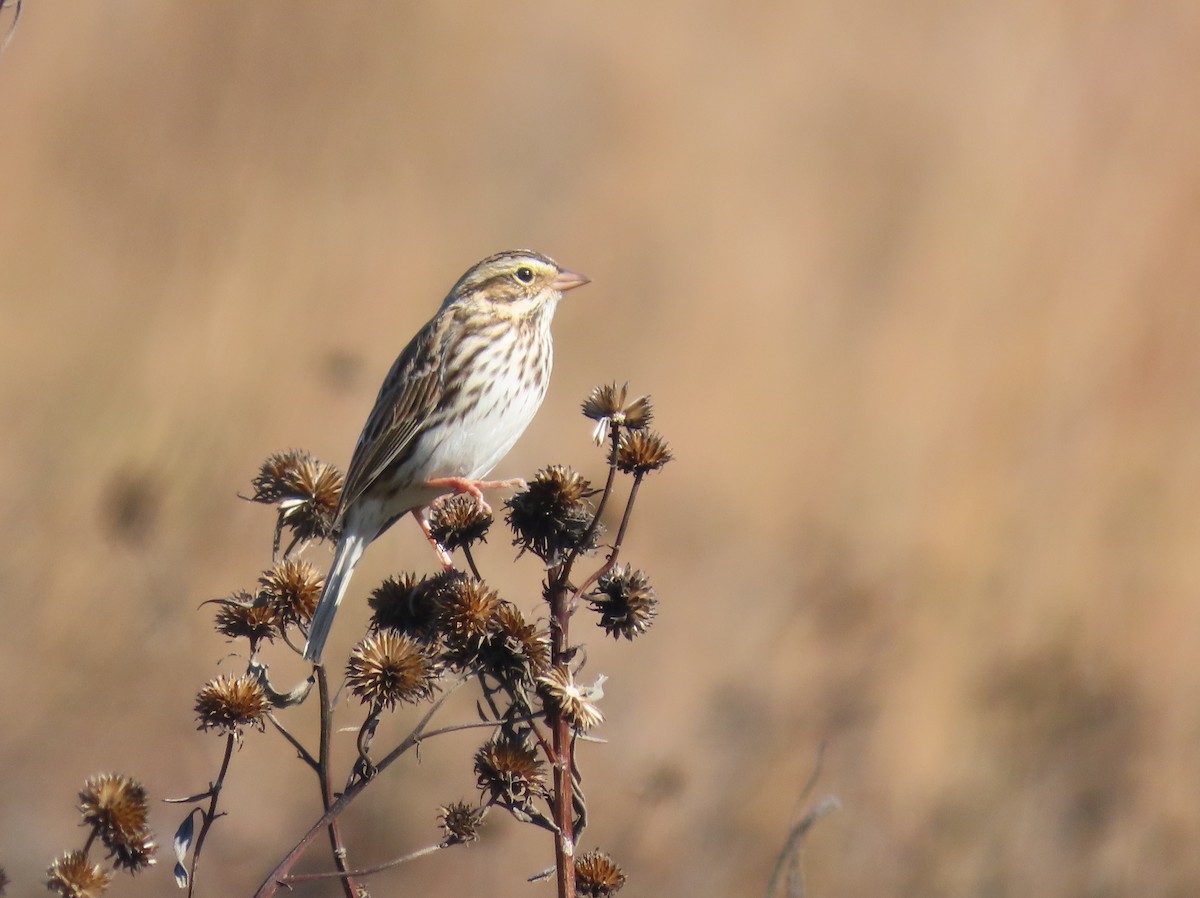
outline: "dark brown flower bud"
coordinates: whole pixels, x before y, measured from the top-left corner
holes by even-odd
[[[654,431],[645,430],[623,432],[617,447],[615,459],[618,469],[626,473],[643,474],[659,469],[673,459],[673,455],[663,438]]]
[[[569,671],[563,667],[553,668],[547,675],[537,679],[538,690],[547,706],[548,710],[555,710],[563,715],[577,732],[583,732],[603,721],[603,715],[594,702],[603,696],[602,684],[606,678],[601,675],[592,687],[582,687],[577,684]]]
[[[242,727],[253,726],[261,730],[265,727],[264,717],[270,708],[270,703],[263,685],[257,677],[246,674],[236,677],[218,676],[205,685],[197,695],[195,707],[199,722],[199,729],[205,730],[218,729],[234,735],[240,739]]]
[[[584,898],[605,898],[614,894],[622,888],[626,881],[623,871],[609,855],[597,849],[577,856],[575,862],[577,893]]]
[[[475,755],[475,767],[479,788],[490,796],[490,800],[510,809],[525,810],[532,808],[534,800],[548,795],[544,769],[535,749],[508,736],[498,736],[484,745]]]
[[[485,541],[486,534],[494,519],[489,509],[469,494],[458,494],[434,504],[429,519],[430,531],[435,540],[448,551],[461,547],[469,547],[478,541]]]
[[[478,828],[482,825],[487,809],[473,806],[465,802],[455,802],[439,808],[439,824],[444,834],[442,845],[468,844],[479,840]]]
[[[643,633],[650,627],[657,612],[657,598],[644,572],[632,569],[628,564],[614,566],[599,579],[596,590],[587,597],[592,609],[600,614],[600,625],[609,635],[631,639]]]
[[[299,449],[273,455],[263,464],[258,475],[251,481],[254,489],[253,501],[277,505],[279,509],[277,532],[285,527],[289,528],[297,542],[328,538],[333,535],[333,528],[343,483],[343,475],[335,468]]]
[[[147,823],[147,795],[143,786],[130,778],[119,774],[99,774],[88,778],[80,794],[80,810],[84,821],[116,857],[118,865],[134,872],[155,862],[153,856],[156,845]]]
[[[214,600],[219,607],[215,619],[215,626],[218,632],[232,639],[245,638],[250,641],[252,651],[256,648],[258,643],[264,640],[272,640],[281,632],[282,623],[276,614],[275,609],[264,598],[259,599],[247,592],[242,591],[226,599]]]
[[[613,384],[596,387],[582,405],[583,415],[598,422],[593,432],[593,438],[597,445],[601,445],[608,439],[610,428],[618,430],[623,429],[636,430],[648,426],[653,417],[652,407],[648,396],[640,396],[628,401],[628,383],[619,388]]]
[[[414,703],[428,699],[432,695],[438,673],[437,665],[421,644],[407,636],[388,631],[369,636],[359,643],[352,652],[347,667],[347,682],[353,693],[375,708],[394,708],[397,703]]]
[[[272,570],[265,572],[260,578],[261,596],[273,610],[276,618],[282,625],[293,624],[308,624],[311,620],[324,586],[324,577],[308,562],[294,558],[288,558],[276,564]]]
[[[514,544],[539,556],[549,564],[557,563],[563,554],[579,549],[586,551],[594,548],[601,531],[600,526],[588,537],[594,511],[587,498],[591,493],[590,483],[574,470],[554,464],[539,471],[525,489],[505,501],[508,508],[507,520],[515,535]]]
[[[49,890],[57,892],[65,898],[96,898],[104,893],[112,879],[112,873],[97,864],[90,862],[83,851],[70,851],[57,858],[47,870],[48,879],[46,885]]]

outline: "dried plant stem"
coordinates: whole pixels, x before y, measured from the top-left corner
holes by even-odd
[[[278,893],[280,887],[291,882],[289,872],[311,845],[318,835],[350,805],[373,780],[359,780],[329,804],[324,813],[270,873],[255,893],[254,898],[270,898]],[[400,743],[376,765],[377,772],[382,772],[406,752],[422,740],[426,726],[447,699],[465,681],[463,676],[447,685],[445,690],[422,717],[404,740]],[[328,740],[327,717],[331,718],[331,709],[327,716],[324,703],[322,709],[322,742],[325,746]],[[323,757],[327,757],[327,751],[323,751]]]
[[[227,735],[225,751],[217,777],[208,790],[209,806],[203,811],[201,825],[192,854],[192,861],[188,876],[188,898],[192,898],[195,889],[196,875],[202,851],[208,832],[217,816],[217,806],[224,778],[228,770],[237,737],[237,733],[231,732]]]
[[[320,744],[318,765],[317,769],[324,811],[328,813],[333,803],[333,797],[330,773],[331,743],[333,708],[328,682],[328,678],[324,665],[317,665],[316,669],[320,706]],[[328,831],[333,857],[339,873],[343,874],[342,883],[346,898],[355,898],[359,893],[352,877],[347,874],[347,853],[341,836],[339,820],[335,815],[329,820]]]
[[[558,898],[575,898],[574,789],[573,731],[569,719],[560,709],[551,708],[549,712],[553,749],[553,779],[552,814],[558,830],[555,836],[555,854]],[[567,663],[569,652],[570,599],[567,586],[570,562],[562,564],[554,579],[550,600],[552,624],[552,666],[556,668]]]
[[[339,877],[347,879],[352,876],[366,876],[381,872],[436,852],[449,846],[444,843],[437,843],[384,863],[348,872],[323,872],[299,874],[295,874],[288,877],[288,884],[293,883]]]

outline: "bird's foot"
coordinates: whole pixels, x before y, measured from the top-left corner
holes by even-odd
[[[523,479],[518,478],[506,480],[484,481],[458,477],[435,478],[426,482],[426,486],[437,489],[442,489],[455,494],[466,493],[472,496],[489,515],[493,512],[483,495],[483,490],[498,489],[524,489],[528,486]]]

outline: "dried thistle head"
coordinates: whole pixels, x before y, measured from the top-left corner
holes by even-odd
[[[118,866],[135,872],[156,862],[153,857],[156,846],[147,821],[147,795],[143,786],[131,778],[117,774],[99,774],[89,778],[80,793],[80,809],[84,824],[90,826],[93,832],[116,857]]]
[[[245,726],[253,726],[261,730],[265,727],[264,717],[270,709],[270,701],[262,684],[256,676],[245,674],[236,677],[218,676],[207,683],[198,693],[195,704],[200,729],[207,731],[213,729],[221,730],[240,739],[242,730]]]
[[[456,495],[434,504],[431,510],[429,520],[430,531],[435,540],[448,551],[461,547],[469,547],[478,541],[486,541],[486,534],[494,520],[491,511],[474,497],[465,493]]]
[[[495,626],[495,618],[503,603],[497,592],[482,582],[463,576],[450,581],[441,594],[439,618],[439,628],[450,656],[457,665],[469,665],[475,661]]]
[[[604,677],[600,676],[592,687],[582,687],[576,683],[569,670],[564,667],[557,667],[537,680],[538,690],[548,710],[556,711],[566,718],[574,730],[581,733],[603,721],[603,715],[594,702],[602,697]]]
[[[598,850],[594,850],[577,856],[575,860],[576,884],[578,894],[587,898],[607,898],[621,889],[627,880],[619,865],[607,854]]]
[[[68,851],[53,861],[47,870],[47,888],[51,891],[55,891],[65,898],[96,898],[104,893],[112,879],[112,873],[97,864],[90,862],[84,851]]]
[[[432,583],[426,578],[418,579],[415,574],[406,573],[396,577],[389,577],[371,593],[367,603],[373,610],[370,627],[375,631],[392,630],[407,635],[422,642],[436,641],[440,600],[439,583]]]
[[[281,626],[289,624],[309,624],[324,587],[324,577],[309,562],[296,558],[286,558],[260,577],[261,595],[271,609]]]
[[[615,452],[615,462],[618,469],[626,473],[642,475],[661,468],[673,459],[673,454],[664,439],[656,432],[649,430],[635,430],[622,433]]]
[[[594,611],[600,614],[600,625],[607,633],[615,638],[623,636],[630,640],[643,633],[650,627],[657,612],[657,599],[646,575],[640,570],[634,570],[626,563],[614,567],[599,578],[596,590],[588,596],[588,601]]]
[[[357,645],[351,653],[347,668],[347,682],[354,694],[359,696],[363,703],[378,709],[387,706],[390,710],[398,703],[416,703],[427,699],[432,695],[438,674],[438,665],[422,645],[408,636],[388,631],[369,635]]]
[[[214,601],[219,607],[215,617],[215,626],[218,632],[232,639],[245,638],[250,641],[252,652],[262,640],[273,640],[281,631],[283,622],[277,617],[275,609],[264,599],[259,599],[247,592],[241,591],[228,598]]]
[[[594,548],[602,530],[599,526],[588,536],[594,513],[588,497],[591,493],[590,483],[577,472],[564,466],[552,465],[539,471],[525,489],[505,501],[508,508],[507,520],[515,535],[514,544],[537,555],[549,564],[553,564],[566,553],[579,549],[585,552]]]
[[[454,802],[439,808],[438,821],[444,835],[442,841],[442,845],[468,844],[479,840],[478,830],[484,821],[487,809],[474,806],[464,802]]]
[[[479,788],[490,796],[490,800],[508,808],[514,808],[522,810],[531,808],[535,799],[545,797],[548,793],[545,773],[543,764],[534,748],[511,736],[500,735],[486,742],[475,755],[475,768]]]
[[[647,427],[654,416],[649,396],[641,396],[628,400],[628,383],[618,389],[615,384],[596,387],[583,402],[582,407],[583,415],[597,422],[592,437],[598,446],[608,440],[610,428],[636,430]]]
[[[550,665],[550,639],[548,633],[527,622],[520,610],[511,603],[503,602],[494,617],[492,630],[480,658],[483,667],[505,682],[518,681],[531,684],[548,672]]]
[[[288,527],[297,542],[329,538],[333,533],[343,482],[343,473],[300,450],[291,450],[270,456],[251,483],[254,489],[253,501],[277,505],[279,509],[278,530]]]

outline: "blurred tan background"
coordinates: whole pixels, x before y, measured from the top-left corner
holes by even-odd
[[[0,350],[2,438],[0,857],[20,894],[37,894],[51,857],[81,841],[72,805],[85,775],[113,768],[142,777],[156,798],[201,790],[218,767],[220,738],[193,732],[192,696],[210,675],[239,668],[198,602],[250,586],[269,561],[271,512],[236,499],[266,454],[295,445],[344,467],[383,372],[464,268],[495,249],[531,245],[594,278],[559,308],[555,381],[541,416],[497,475],[523,475],[552,460],[602,473],[577,404],[593,385],[614,379],[651,393],[679,460],[647,486],[626,558],[652,573],[663,603],[657,626],[632,646],[591,635],[587,674],[607,673],[605,745],[582,749],[593,822],[584,842],[616,853],[636,895],[759,896],[788,827],[811,801],[833,792],[845,806],[813,830],[802,858],[809,896],[1194,895],[1200,893],[1200,561],[1196,506],[1200,491],[1200,6],[1192,2],[774,2],[328,4],[283,2],[53,4],[30,1],[0,68]],[[246,895],[316,814],[316,788],[275,735],[251,735],[230,773],[230,795],[205,857],[205,895]],[[377,862],[432,841],[436,805],[474,794],[468,734],[397,770],[349,815],[356,862]],[[481,843],[376,879],[375,894],[549,895],[522,880],[551,861],[548,838],[495,816]],[[367,554],[333,639],[349,647],[374,580],[434,560],[412,527],[399,526]],[[532,609],[538,569],[495,537],[484,559],[507,595]],[[154,872],[115,885],[114,895],[171,895],[169,847]],[[153,824],[167,843],[181,812],[156,805]],[[813,795],[799,794],[824,743],[824,770]]]

